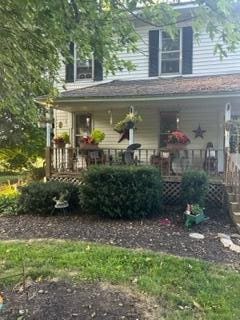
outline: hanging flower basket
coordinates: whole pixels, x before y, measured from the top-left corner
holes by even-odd
[[[115,124],[114,129],[114,131],[118,132],[120,134],[124,133],[127,130],[132,129],[136,129],[136,127],[135,127],[137,123],[142,121],[142,117],[136,112],[132,113],[127,113],[124,119]]]
[[[186,134],[179,130],[174,130],[169,134],[167,144],[167,148],[170,150],[181,150],[185,149],[187,145],[191,142],[189,138],[188,138]]]

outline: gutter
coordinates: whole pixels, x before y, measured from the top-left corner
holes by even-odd
[[[193,95],[171,96],[146,96],[138,97],[140,96],[121,97],[123,96],[115,97],[98,97],[94,98],[82,97],[69,97],[56,99],[53,104],[62,103],[76,103],[83,102],[81,103],[88,102],[110,102],[139,101],[154,101],[175,100],[182,100],[199,99],[220,98],[227,98],[236,97],[240,98],[240,92],[238,93],[229,93],[201,95]],[[37,103],[43,104],[45,103],[40,101],[42,100],[37,100]]]

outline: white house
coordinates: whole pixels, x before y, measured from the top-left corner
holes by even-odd
[[[218,175],[224,171],[224,151],[228,143],[228,135],[225,124],[232,114],[239,114],[240,94],[240,48],[222,60],[218,55],[214,55],[214,44],[205,33],[201,34],[199,43],[195,41],[193,32],[189,20],[178,25],[179,31],[178,36],[173,40],[162,30],[136,20],[136,30],[140,35],[138,46],[139,51],[135,53],[122,53],[121,58],[132,61],[136,66],[136,70],[129,72],[125,70],[107,78],[104,73],[104,67],[94,60],[84,61],[77,60],[75,46],[71,45],[70,49],[74,57],[74,64],[62,65],[59,75],[62,82],[59,86],[61,93],[54,103],[54,136],[64,133],[69,133],[71,147],[79,150],[79,137],[91,132],[95,127],[105,132],[105,139],[99,146],[105,154],[104,161],[109,162],[109,154],[113,159],[119,149],[126,149],[130,141],[125,140],[118,144],[120,134],[114,131],[114,126],[118,121],[122,120],[131,107],[141,115],[143,121],[139,123],[134,131],[134,142],[141,144],[141,149],[135,154],[139,162],[151,163],[154,156],[167,159],[167,155],[160,152],[167,149],[166,136],[171,130],[179,129],[187,135],[191,141],[185,149],[177,152],[169,151],[171,161],[169,173],[179,174],[185,168],[191,166],[202,169],[206,163],[206,157],[211,158],[211,169]],[[74,170],[73,166],[68,163],[71,156],[63,150],[55,152],[52,166],[55,170]],[[177,4],[178,9],[187,14],[193,4]],[[66,90],[61,89],[64,82]]]

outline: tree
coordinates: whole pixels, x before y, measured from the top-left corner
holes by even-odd
[[[7,108],[19,114],[26,113],[32,113],[30,118],[36,120],[36,114],[34,104],[34,98],[39,95],[46,94],[53,96],[57,94],[54,86],[58,80],[58,71],[61,61],[67,61],[71,59],[68,48],[71,41],[75,42],[79,50],[79,56],[86,59],[93,51],[95,58],[103,62],[106,72],[115,72],[119,69],[126,68],[130,70],[135,67],[131,62],[120,59],[118,53],[125,50],[134,52],[138,50],[137,42],[139,38],[134,29],[134,24],[137,19],[149,25],[162,27],[174,37],[177,22],[184,20],[174,8],[165,1],[147,0],[23,0],[6,0],[0,2],[0,108]],[[197,7],[193,9],[190,17],[184,19],[191,20],[197,37],[200,31],[206,30],[212,38],[216,40],[215,52],[223,56],[229,51],[233,51],[240,42],[239,0],[196,0]]]
[[[0,112],[0,167],[9,170],[20,170],[24,168],[30,169],[36,161],[37,157],[43,157],[44,151],[45,142],[44,135],[44,130],[39,128],[36,124],[29,119],[29,115],[23,115],[19,116],[11,112],[7,109],[1,109]]]

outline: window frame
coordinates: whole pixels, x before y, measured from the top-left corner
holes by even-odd
[[[91,54],[92,66],[92,77],[90,78],[78,79],[77,76],[77,48],[75,42],[74,44],[74,82],[93,82],[94,80],[94,58],[93,53]]]
[[[179,32],[179,41],[180,39],[179,48],[179,72],[171,73],[163,73],[162,70],[162,54],[165,53],[169,53],[172,51],[164,52],[162,50],[162,46],[163,48],[162,41],[162,33],[166,31],[162,30],[159,30],[159,76],[172,76],[181,75],[182,73],[182,69],[183,51],[183,28],[181,27],[182,28],[178,28]],[[176,49],[175,51],[177,51]],[[174,52],[173,50],[172,52]]]

